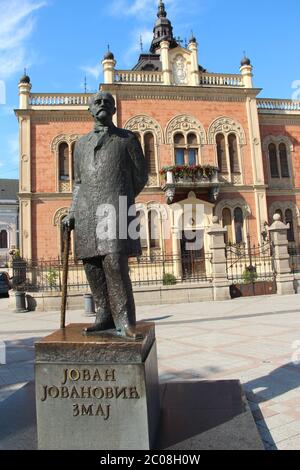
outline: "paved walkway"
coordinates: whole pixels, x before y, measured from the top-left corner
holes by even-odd
[[[158,345],[159,374],[161,382],[206,379],[240,379],[246,391],[259,431],[267,449],[300,449],[300,366],[292,362],[297,355],[300,362],[300,295],[279,297],[279,296],[238,299],[233,301],[144,307],[138,307],[138,320],[155,320]],[[9,395],[29,381],[33,380],[33,344],[35,340],[49,334],[59,327],[59,313],[38,313],[16,314],[8,311],[8,299],[0,299],[0,341],[6,342],[7,364],[0,366],[0,401],[6,399]],[[94,321],[85,317],[79,311],[68,312],[68,323]]]

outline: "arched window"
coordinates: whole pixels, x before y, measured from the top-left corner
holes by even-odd
[[[199,144],[198,143],[197,135],[193,133],[189,133],[187,136],[181,133],[176,133],[174,136],[175,160],[175,165],[186,165],[193,166],[198,163]]]
[[[288,159],[286,144],[282,143],[279,146],[279,157],[280,161],[281,177],[284,178],[289,178],[290,176],[289,172]]]
[[[1,230],[0,233],[0,249],[7,249],[8,247],[8,234],[6,230]]]
[[[235,233],[236,243],[238,244],[243,242],[243,230],[244,220],[243,213],[241,208],[236,208],[234,211],[234,219]]]
[[[198,146],[197,137],[194,133],[190,133],[188,136],[187,140],[188,146],[188,164],[192,166],[197,164],[198,156],[198,151],[197,144]]]
[[[185,142],[184,135],[180,133],[176,133],[174,137],[175,153],[175,164],[178,165],[184,165],[185,163]]]
[[[231,173],[239,174],[240,172],[239,158],[238,155],[237,138],[235,134],[230,134],[228,137],[229,159],[230,157],[230,167]]]
[[[285,212],[285,222],[288,226],[289,223],[289,228],[287,232],[287,237],[289,242],[293,242],[295,241],[294,232],[293,218],[293,214],[292,210],[288,209]]]
[[[150,245],[150,249],[159,249],[160,247],[160,236],[159,223],[159,219],[157,211],[153,210],[150,210],[148,214],[149,239]]]
[[[148,167],[148,173],[151,175],[155,175],[157,172],[156,167],[155,150],[154,137],[152,133],[148,132],[144,136],[145,156],[147,161]]]
[[[217,152],[218,166],[220,170],[221,173],[226,174],[228,173],[227,161],[226,152],[226,148],[225,137],[224,135],[219,133],[216,137]]]
[[[70,176],[69,155],[69,147],[67,143],[61,143],[59,146],[59,179],[62,181],[68,181],[70,180]]]
[[[276,145],[272,143],[271,143],[268,148],[269,154],[269,160],[271,177],[274,178],[279,178],[279,171],[277,157],[277,152]]]
[[[72,157],[71,161],[71,165],[72,181],[76,180],[75,179],[74,168],[74,156],[75,146],[75,142],[73,142],[71,148]]]
[[[226,208],[225,208],[222,213],[222,217],[223,227],[226,228],[227,228],[227,233],[225,233],[225,242],[226,244],[233,243],[232,223],[232,218],[230,209]]]

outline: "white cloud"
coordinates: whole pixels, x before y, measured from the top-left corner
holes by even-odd
[[[131,45],[129,45],[123,58],[123,60],[126,66],[133,66],[132,61],[135,60],[137,61],[138,54],[141,52],[141,48],[140,41],[142,37],[143,49],[144,51],[148,51],[153,37],[153,30],[149,30],[145,29],[137,29],[131,32]]]
[[[93,66],[82,66],[79,68],[88,74],[97,80],[99,79],[102,72],[102,67],[101,63],[100,63]]]
[[[0,16],[1,20],[0,39],[0,78],[4,79],[8,78],[28,65],[29,60],[24,42],[29,38],[33,30],[35,21],[33,13],[46,5],[46,2],[34,0],[1,0],[0,5]]]

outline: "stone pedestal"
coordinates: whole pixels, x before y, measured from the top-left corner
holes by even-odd
[[[138,323],[138,330],[142,332],[144,339],[137,341],[127,340],[109,332],[88,336],[82,335],[82,329],[87,325],[79,324],[70,325],[64,330],[59,330],[35,345],[36,355],[36,367],[35,365],[38,442],[39,449],[48,450],[131,450],[136,449],[147,450],[151,448],[154,442],[160,415],[155,329],[153,323]]]

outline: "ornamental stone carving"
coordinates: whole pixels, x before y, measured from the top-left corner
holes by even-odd
[[[282,214],[284,215],[286,211],[287,210],[291,210],[293,214],[293,219],[296,220],[299,218],[300,214],[298,207],[293,203],[289,201],[277,201],[272,203],[269,207],[269,214],[271,221],[277,210],[281,210]]]
[[[263,141],[263,150],[266,152],[268,152],[269,145],[272,143],[279,145],[282,143],[284,143],[286,145],[287,149],[289,152],[293,152],[294,150],[293,142],[286,136],[281,136],[283,135],[277,136],[270,135],[266,137],[265,137]]]
[[[224,209],[227,208],[232,210],[232,211],[238,207],[242,209],[244,218],[247,218],[252,214],[251,209],[243,198],[236,198],[234,199],[225,199],[219,202],[216,207],[215,210],[215,215],[219,217],[220,220],[222,220],[222,214]]]
[[[218,133],[228,134],[233,133],[237,135],[240,145],[246,145],[246,137],[245,132],[242,126],[236,121],[228,117],[222,117],[217,119],[210,125],[208,133],[208,144],[215,144],[215,138]]]
[[[166,144],[173,144],[173,136],[176,131],[180,131],[184,132],[193,131],[198,134],[200,141],[201,146],[207,143],[206,133],[204,128],[202,124],[195,118],[191,116],[187,115],[180,115],[172,119],[167,126],[166,131]]]
[[[173,81],[175,85],[183,85],[187,84],[188,80],[187,65],[185,60],[183,56],[181,55],[177,55],[173,63]]]
[[[54,226],[58,226],[60,224],[61,220],[64,216],[67,216],[69,212],[69,208],[67,207],[63,207],[56,211],[53,218],[53,224]]]
[[[57,152],[59,144],[65,142],[63,143],[67,143],[70,146],[80,138],[80,135],[78,134],[66,135],[68,134],[60,134],[53,139],[51,143],[51,152]]]
[[[156,120],[149,116],[145,115],[138,115],[128,120],[125,124],[124,128],[133,132],[140,132],[144,133],[148,131],[153,132],[156,136],[157,140],[159,144],[163,144],[163,133],[162,129],[160,125]]]

